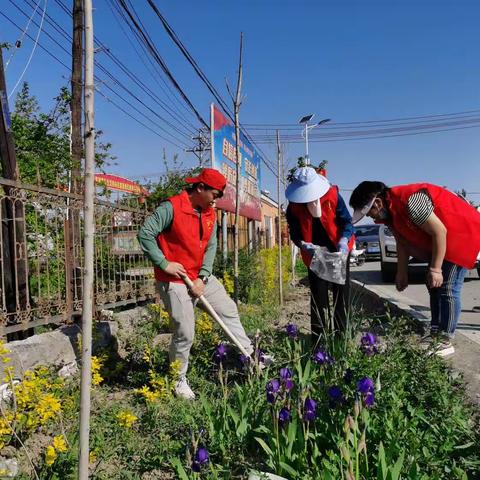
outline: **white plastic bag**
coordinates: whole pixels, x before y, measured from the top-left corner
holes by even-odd
[[[309,268],[320,278],[338,284],[344,285],[346,281],[346,274],[348,253],[338,252],[329,252],[326,247],[318,247],[316,250]]]

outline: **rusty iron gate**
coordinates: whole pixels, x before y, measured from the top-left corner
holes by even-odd
[[[83,253],[83,196],[55,189],[20,183],[0,177],[0,278],[0,335],[21,331],[44,324],[69,322],[82,311]],[[141,252],[136,235],[148,212],[138,204],[136,199],[125,197],[115,202],[95,199],[95,273],[94,304],[96,309],[112,308],[153,298],[155,294],[152,266]]]

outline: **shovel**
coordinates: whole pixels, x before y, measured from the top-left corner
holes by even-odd
[[[199,299],[203,304],[208,313],[209,313],[220,326],[226,334],[231,341],[235,344],[242,354],[249,358],[252,357],[241,344],[222,320],[215,311],[204,295],[200,295]],[[185,275],[180,274],[183,280],[189,289],[193,288],[193,283],[189,277]]]

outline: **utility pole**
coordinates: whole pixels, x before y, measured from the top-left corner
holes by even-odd
[[[281,204],[280,200],[281,182],[281,158],[280,139],[279,130],[277,130],[277,164],[278,168],[277,177],[277,194],[278,216],[278,223],[277,227],[278,237],[278,254],[279,276],[279,302],[282,307],[283,304],[283,291],[282,258],[282,248],[281,225]]]
[[[82,119],[83,67],[83,45],[84,19],[83,0],[73,0],[73,25],[72,48],[72,65],[71,88],[71,124],[72,128],[71,145],[71,159],[72,163],[71,176],[71,191],[74,193],[80,193],[81,189],[81,164],[83,148],[82,135]]]
[[[71,124],[71,163],[69,183],[69,191],[79,195],[82,190],[81,170],[83,149],[82,124],[83,65],[83,51],[84,17],[83,0],[74,0],[72,14],[73,23],[72,42],[72,63],[71,86],[70,116]],[[73,303],[74,295],[77,299],[81,297],[80,280],[77,276],[78,255],[74,253],[79,251],[81,239],[79,226],[80,218],[79,212],[75,209],[67,209],[67,215],[64,232],[66,260],[65,270],[66,274],[66,302],[69,316],[73,309]]]
[[[85,225],[84,232],[84,246],[85,254],[83,294],[82,329],[82,360],[81,383],[80,429],[79,480],[88,480],[90,418],[91,396],[91,366],[93,299],[94,265],[94,197],[95,193],[94,176],[95,141],[94,118],[94,45],[92,5],[92,0],[84,0],[85,24],[85,81],[84,94],[85,116],[85,156],[84,219]]]
[[[240,49],[236,94],[235,99],[229,89],[230,95],[232,99],[234,108],[235,137],[236,145],[236,195],[235,208],[234,231],[234,298],[236,303],[238,304],[239,296],[239,268],[238,264],[239,256],[239,230],[240,208],[240,181],[241,165],[240,142],[240,135],[239,112],[242,102],[241,95],[243,60],[243,32],[240,33]]]
[[[208,132],[206,133],[204,129],[198,129],[198,135],[192,138],[192,140],[196,141],[197,145],[190,149],[187,149],[186,152],[193,153],[196,155],[199,161],[199,166],[200,168],[204,167],[205,163],[204,154],[211,150],[210,141]]]
[[[5,283],[7,302],[7,309],[9,313],[27,309],[29,304],[28,291],[27,259],[26,246],[24,205],[20,199],[12,200],[7,198],[2,204],[2,244],[4,257],[2,266]],[[3,177],[9,180],[18,181],[18,170],[16,158],[15,144],[12,132],[3,62],[3,53],[0,47],[0,153]],[[6,194],[10,193],[10,187],[4,187]]]

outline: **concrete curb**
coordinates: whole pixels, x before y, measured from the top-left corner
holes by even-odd
[[[391,294],[388,290],[378,286],[374,286],[366,284],[352,278],[351,283],[353,294],[353,303],[358,302],[367,312],[379,314],[384,313],[387,306],[394,315],[405,315],[416,321],[424,329],[430,322],[430,316],[423,313],[413,307],[414,303],[407,303],[403,300]]]

